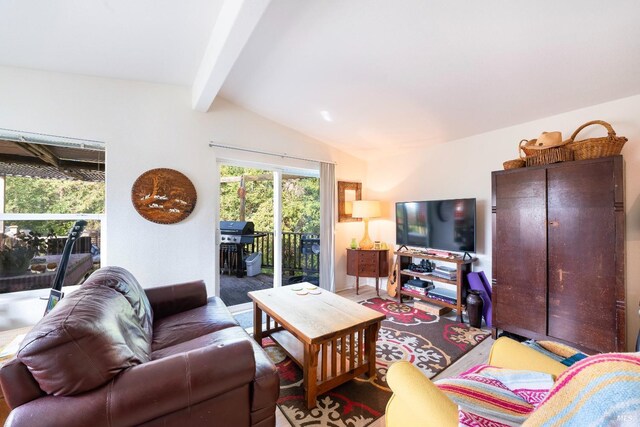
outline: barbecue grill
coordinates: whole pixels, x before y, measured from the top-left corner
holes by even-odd
[[[254,232],[254,223],[245,221],[220,221],[220,266],[223,273],[226,271],[230,274],[235,273],[236,277],[243,278],[246,266],[244,244],[252,244],[257,236]]]
[[[254,223],[245,221],[220,221],[221,243],[250,244],[254,242]]]

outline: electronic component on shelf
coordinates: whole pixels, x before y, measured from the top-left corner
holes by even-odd
[[[416,287],[425,288],[432,288],[434,287],[433,282],[429,281],[422,280],[418,278],[416,278],[408,280],[406,284]]]
[[[420,261],[420,264],[416,264],[412,263],[408,266],[409,270],[420,273],[428,273],[432,271],[435,266],[435,263],[431,263],[428,259],[424,259]]]

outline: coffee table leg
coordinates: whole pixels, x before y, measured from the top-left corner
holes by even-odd
[[[368,326],[365,338],[365,347],[367,351],[368,367],[368,371],[367,373],[369,377],[375,377],[376,373],[376,343],[379,330],[380,326],[380,323],[376,323]]]
[[[320,346],[313,344],[308,344],[304,343],[304,356],[303,367],[304,365],[303,373],[304,385],[307,408],[310,409],[316,406],[317,384],[318,355]]]
[[[253,324],[253,334],[254,338],[261,347],[262,345],[262,311],[255,301],[253,304],[253,311],[254,315]]]

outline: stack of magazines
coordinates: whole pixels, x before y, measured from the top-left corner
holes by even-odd
[[[430,281],[426,281],[416,278],[409,280],[403,285],[403,289],[412,292],[422,295],[426,295],[428,291],[434,288],[434,284]]]
[[[431,274],[437,277],[438,277],[450,280],[456,280],[457,276],[457,269],[453,267],[450,267],[442,265],[437,265]]]

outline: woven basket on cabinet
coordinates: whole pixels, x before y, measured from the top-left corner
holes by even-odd
[[[528,141],[524,139],[520,141],[518,150],[519,152],[519,158],[517,159],[510,160],[503,162],[503,167],[505,170],[521,168],[525,167],[526,163],[524,158],[521,153],[523,145],[523,143],[527,143]]]
[[[574,152],[574,156],[576,160],[592,159],[611,156],[619,154],[628,139],[624,137],[617,136],[611,125],[605,121],[595,120],[586,123],[579,127],[572,135],[566,147],[570,149]],[[601,125],[606,128],[608,133],[606,137],[591,138],[578,141],[574,140],[580,131],[589,126],[595,124]]]
[[[527,167],[544,165],[574,160],[574,155],[573,151],[565,146],[561,146],[540,150],[539,149],[536,155],[527,155],[525,159]]]
[[[539,154],[540,150],[529,148],[536,145],[537,141],[537,139],[527,140],[525,139],[521,141],[520,146],[521,150],[525,153],[525,156],[535,156]],[[524,145],[521,144],[524,142]]]

